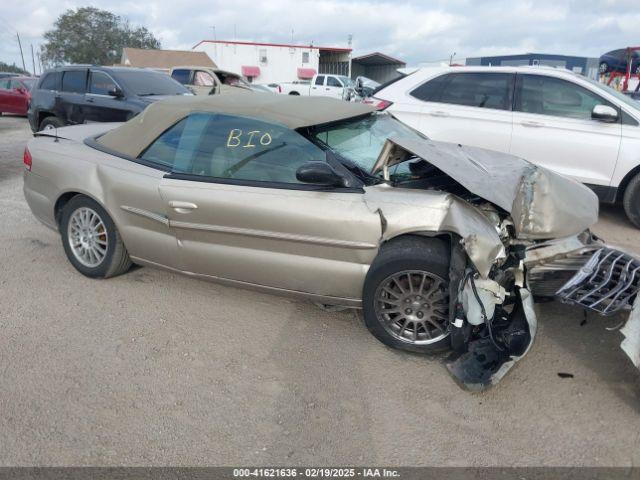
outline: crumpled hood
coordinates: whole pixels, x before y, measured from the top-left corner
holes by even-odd
[[[597,222],[598,214],[598,198],[591,190],[578,182],[514,156],[493,151],[444,142],[403,138],[391,138],[386,141],[372,172],[384,171],[388,167],[409,160],[413,155],[421,158],[445,173],[472,193],[492,203],[510,213],[518,238],[531,240],[563,237],[578,234]]]

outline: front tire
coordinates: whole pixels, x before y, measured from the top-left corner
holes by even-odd
[[[83,195],[76,195],[63,208],[60,224],[60,230],[64,249],[69,261],[79,272],[88,277],[95,278],[108,278],[124,273],[129,270],[132,264],[125,246],[113,221],[105,210],[94,200]]]
[[[450,348],[449,329],[449,247],[443,240],[410,235],[393,240],[383,246],[370,268],[365,281],[363,296],[363,311],[365,324],[371,333],[384,344],[394,348],[419,353],[432,353],[445,350]]]
[[[640,173],[631,179],[625,190],[623,198],[623,205],[626,215],[636,228],[640,228]]]

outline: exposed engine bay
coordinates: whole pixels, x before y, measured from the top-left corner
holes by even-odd
[[[627,253],[607,246],[587,229],[597,220],[597,197],[581,185],[511,156],[437,142],[426,144],[405,139],[389,139],[385,145],[373,169],[395,188],[444,191],[469,206],[493,228],[481,242],[474,228],[467,229],[465,215],[457,214],[436,226],[440,231],[457,229],[452,234],[449,285],[449,312],[452,355],[446,363],[447,369],[459,385],[466,389],[478,391],[496,384],[530,349],[536,336],[537,324],[534,299],[554,299],[605,315],[611,315],[622,310],[632,310],[623,332],[626,337],[621,346],[636,367],[640,368],[640,310],[637,292],[640,288],[640,261]],[[395,176],[392,167],[405,162],[404,174]]]

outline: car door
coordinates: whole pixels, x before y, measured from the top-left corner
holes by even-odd
[[[621,141],[621,122],[607,123],[591,118],[593,107],[600,104],[617,107],[587,88],[567,80],[546,75],[518,74],[514,110],[513,132],[510,152],[529,161],[566,175],[586,184],[606,186],[610,184],[617,160]]]
[[[332,98],[343,99],[344,91],[344,87],[341,81],[337,78],[333,76],[326,76],[326,84],[324,88],[324,96],[330,97]]]
[[[430,138],[436,140],[457,143],[504,152],[509,152],[512,127],[512,114],[511,110],[514,74],[508,73],[477,72],[461,72],[444,74],[428,80],[410,91],[408,95],[421,101],[413,106],[420,109],[420,120],[418,129]]]
[[[310,95],[315,96],[324,96],[324,90],[325,76],[323,75],[319,75],[315,77],[315,79],[310,87]]]
[[[168,213],[169,224],[177,237],[182,270],[215,278],[287,291],[305,292],[327,297],[360,298],[365,273],[377,250],[381,229],[380,217],[365,206],[362,189],[329,189],[301,183],[296,178],[296,169],[309,160],[326,161],[325,152],[297,133],[282,126],[248,118],[206,113],[194,113],[167,131],[143,155],[144,160],[172,157],[173,173],[161,180],[160,191]],[[177,135],[179,142],[170,142]]]
[[[0,78],[0,112],[11,113],[12,94],[10,89],[11,81],[9,77]]]
[[[55,111],[63,113],[66,123],[75,124],[85,123],[85,98],[88,69],[73,69],[71,70],[65,70],[62,74],[62,80],[61,91],[56,93],[56,106]]]
[[[125,103],[123,97],[117,97],[108,93],[118,89],[123,90],[114,79],[106,72],[94,70],[90,70],[89,75],[89,85],[85,96],[84,117],[86,122],[122,122],[127,120],[130,115],[130,112]]]

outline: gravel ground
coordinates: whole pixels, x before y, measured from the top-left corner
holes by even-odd
[[[391,350],[372,338],[353,312],[326,313],[307,303],[212,284],[144,267],[108,281],[89,280],[76,272],[66,260],[57,234],[39,224],[32,216],[22,196],[21,153],[30,134],[25,118],[1,117],[0,122],[0,266],[0,465],[303,465],[307,464],[464,465],[636,466],[640,464],[640,376],[619,348],[622,335],[604,329],[620,321],[590,315],[582,327],[582,312],[557,303],[539,304],[540,329],[534,348],[497,388],[483,394],[470,394],[456,387],[442,365],[443,357],[424,357]],[[639,236],[617,208],[604,208],[596,232],[611,242],[640,253]],[[558,372],[572,373],[574,378],[559,378]]]

